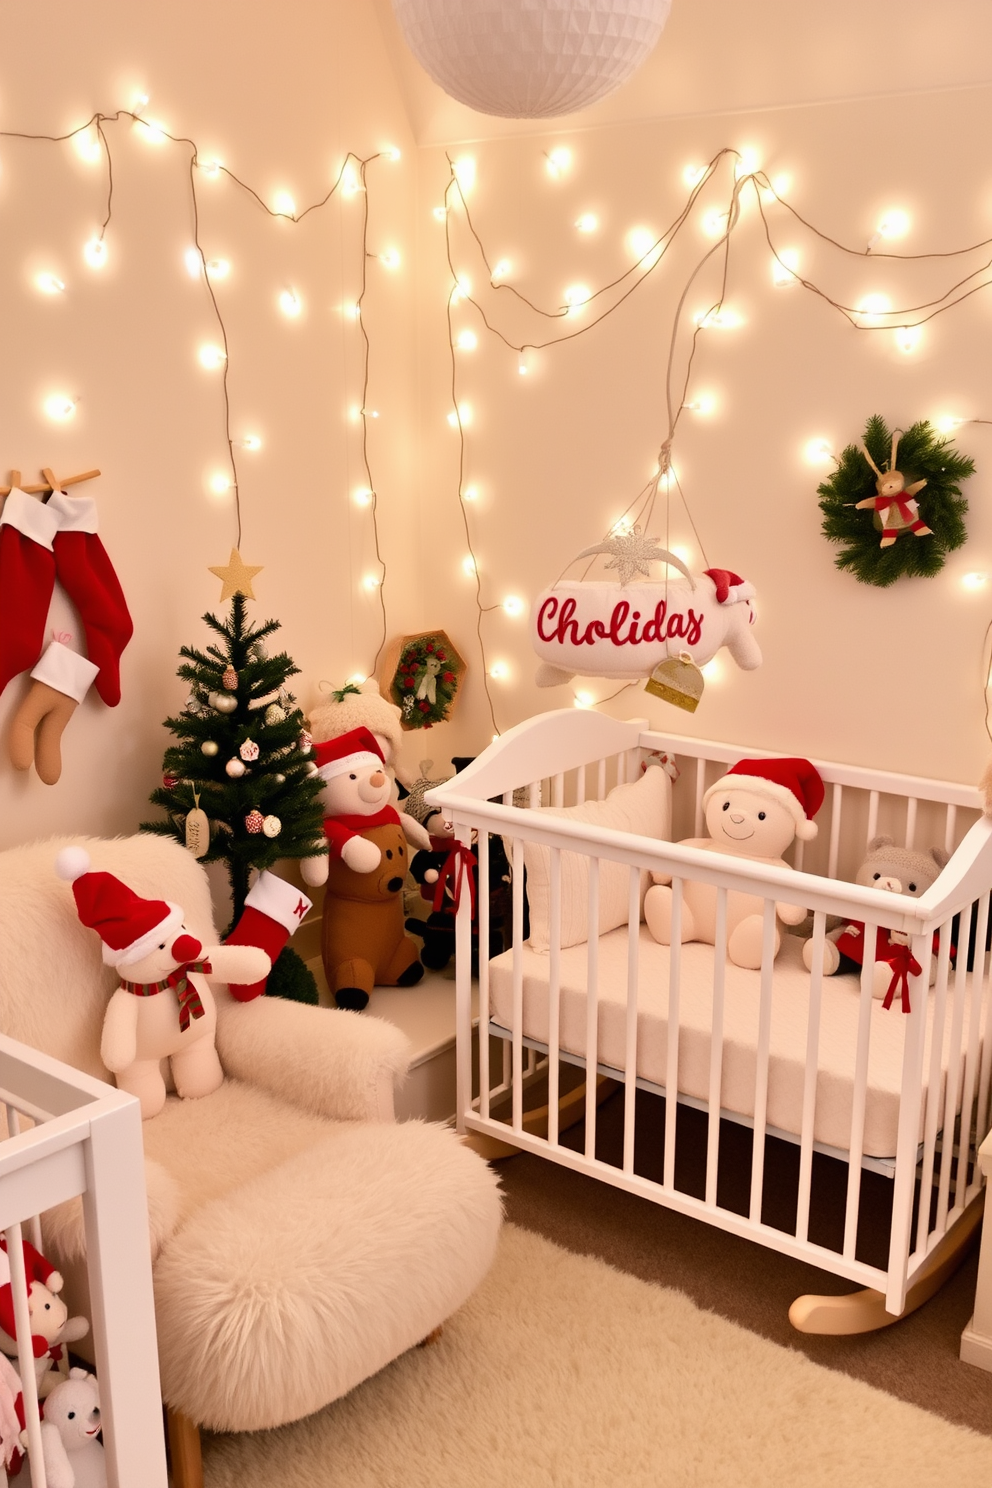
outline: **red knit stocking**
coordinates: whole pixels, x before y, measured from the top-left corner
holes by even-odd
[[[99,669],[95,682],[96,691],[109,707],[116,706],[120,700],[119,659],[133,633],[133,625],[119,581],[97,532],[95,501],[90,498],[72,498],[55,491],[46,508],[56,513],[60,527],[53,543],[57,577],[77,609],[84,631],[88,657]]]
[[[48,611],[54,587],[56,564],[51,546],[59,518],[48,508],[15,487],[7,496],[0,519],[0,693],[14,676],[34,666],[41,654]]]
[[[251,945],[263,949],[274,963],[289,938],[311,907],[311,901],[291,884],[266,870],[262,872],[247,896],[243,913],[225,943],[239,945]],[[256,983],[229,985],[230,992],[237,1000],[246,1002],[264,993],[267,977]]]

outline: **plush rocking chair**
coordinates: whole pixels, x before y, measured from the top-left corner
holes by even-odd
[[[493,1259],[502,1216],[494,1174],[447,1129],[417,1122],[394,1123],[393,1092],[407,1065],[405,1037],[394,1026],[374,1018],[262,998],[240,1005],[220,989],[216,1040],[227,1080],[215,1094],[189,1102],[170,1096],[162,1113],[143,1124],[161,1376],[176,1488],[202,1486],[199,1428],[242,1432],[289,1423],[323,1407],[432,1334],[477,1286]],[[100,940],[79,923],[70,888],[53,871],[60,840],[0,852],[0,1030],[97,1077],[109,1079],[98,1055],[103,1015],[116,974],[102,964]],[[187,851],[163,838],[141,836],[85,843],[95,869],[108,869],[145,897],[166,898],[183,905],[190,930],[206,945],[217,942],[206,873]],[[46,1250],[63,1271],[74,1311],[87,1311],[81,1213],[77,1200],[42,1217]]]

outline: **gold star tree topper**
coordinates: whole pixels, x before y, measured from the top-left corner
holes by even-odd
[[[262,570],[262,566],[245,565],[237,548],[232,548],[227,566],[210,566],[208,570],[222,580],[222,592],[219,600],[223,602],[239,593],[250,600],[255,598],[252,586],[252,579]]]

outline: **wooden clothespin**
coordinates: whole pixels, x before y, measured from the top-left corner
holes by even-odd
[[[28,494],[38,494],[49,495],[56,489],[60,490],[97,477],[102,473],[99,469],[92,469],[57,480],[51,468],[44,468],[41,473],[44,481],[40,484],[21,485],[21,471],[11,469],[9,485],[0,487],[0,496],[7,496],[12,488],[19,488]]]

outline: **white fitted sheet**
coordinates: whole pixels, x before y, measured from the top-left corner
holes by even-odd
[[[797,1135],[801,1133],[810,975],[802,963],[800,938],[784,934],[773,979],[767,1113],[767,1125]],[[849,1147],[860,998],[858,977],[842,975],[823,979],[814,1140],[845,1151]],[[906,1018],[896,1002],[888,1011],[872,1000],[863,1155],[887,1158],[895,1154]],[[721,1108],[753,1118],[761,973],[726,964]],[[678,1092],[704,1101],[708,1100],[714,947],[692,942],[683,946],[680,986]],[[639,941],[637,1075],[662,1087],[666,1084],[669,948],[656,943],[642,924]],[[622,1071],[625,1064],[628,936],[626,925],[599,937],[598,1062]],[[561,951],[560,1049],[585,1057],[587,944],[580,944]],[[547,1044],[550,956],[523,946],[523,1036]],[[490,961],[491,1020],[512,1029],[512,949]],[[939,1099],[944,1102],[956,977],[951,969],[947,992]],[[923,1081],[927,1086],[935,995],[930,993]],[[965,974],[963,1050],[967,1048],[972,976]],[[964,1073],[963,1053],[956,1104],[960,1111]]]

